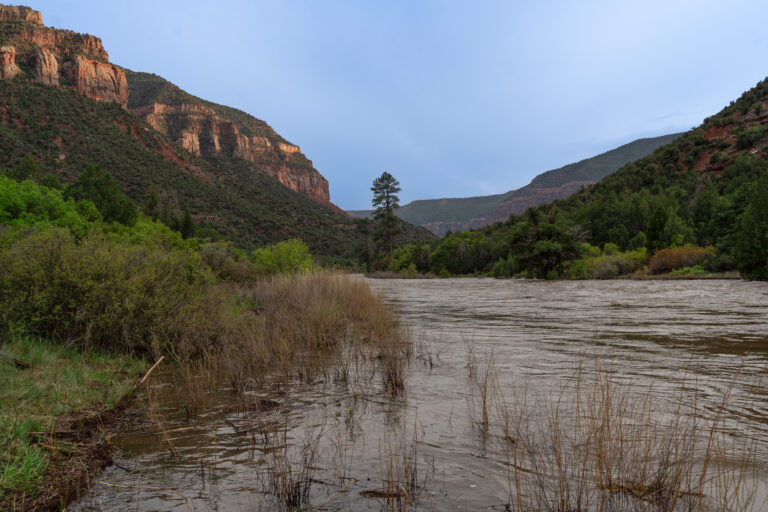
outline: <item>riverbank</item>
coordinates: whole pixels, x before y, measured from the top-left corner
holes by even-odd
[[[323,371],[321,361],[325,358],[345,361],[345,370],[334,377],[347,382],[377,383],[394,396],[402,389],[406,361],[411,350],[408,334],[401,329],[398,320],[365,283],[341,273],[317,270],[290,275],[275,275],[261,278],[247,286],[221,283],[218,290],[223,298],[210,316],[197,321],[210,329],[196,332],[195,339],[159,339],[157,355],[169,357],[176,410],[187,420],[203,410],[206,392],[224,385],[239,409],[253,408],[253,395],[276,391],[263,388],[262,376],[269,374],[280,389],[296,378],[311,382]],[[107,353],[82,349],[76,342],[56,344],[31,337],[19,337],[6,342],[2,354],[26,362],[30,368],[21,369],[6,361],[0,362],[0,437],[0,510],[59,510],[83,493],[112,460],[107,428],[125,414],[126,400],[148,363],[125,354],[127,349],[116,344]],[[151,420],[151,428],[164,435],[164,421],[153,407],[156,396],[141,394],[141,405]],[[205,351],[190,355],[189,346],[206,347]],[[213,325],[220,330],[215,340],[208,334]]]
[[[556,279],[554,280],[577,281],[593,280],[597,281],[610,280],[725,280],[740,280],[744,279],[738,271],[716,272],[706,272],[688,271],[687,270],[656,274],[646,271],[640,271],[629,274],[622,275],[604,279]],[[429,279],[452,278],[483,278],[506,279],[527,279],[521,277],[503,278],[499,278],[487,275],[448,275],[440,276],[433,274],[406,273],[386,271],[377,271],[366,275],[367,278],[376,279]]]
[[[132,356],[77,352],[63,345],[32,338],[13,338],[3,344],[3,354],[28,363],[29,368],[21,369],[6,361],[0,362],[0,511],[58,510],[87,490],[91,479],[111,462],[111,450],[105,430],[121,417],[136,379],[147,368],[147,363]]]

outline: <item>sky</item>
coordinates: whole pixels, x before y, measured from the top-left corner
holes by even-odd
[[[44,24],[100,36],[112,62],[132,70],[156,73],[196,96],[241,109],[269,123],[281,136],[298,145],[330,183],[331,200],[345,209],[370,209],[372,180],[387,170],[401,183],[401,205],[417,199],[497,194],[523,186],[539,173],[598,154],[636,139],[691,129],[768,75],[768,2],[754,0],[499,1],[405,0],[370,1],[312,0],[257,1],[133,0],[129,3],[98,0],[29,0],[24,3],[42,12]]]

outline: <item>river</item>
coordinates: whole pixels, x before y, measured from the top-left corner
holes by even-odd
[[[537,508],[556,509],[557,489],[572,485],[573,476],[594,463],[579,462],[580,434],[594,444],[595,419],[612,399],[625,408],[618,413],[626,432],[643,432],[642,450],[656,453],[672,431],[682,436],[676,451],[690,450],[693,470],[709,458],[713,423],[719,433],[717,453],[727,470],[741,467],[743,486],[756,491],[752,510],[767,509],[768,439],[768,284],[727,280],[655,281],[546,281],[461,278],[425,280],[366,280],[399,313],[414,339],[414,356],[408,365],[405,391],[395,398],[375,387],[366,390],[341,384],[329,374],[310,383],[299,380],[280,383],[281,406],[268,413],[273,437],[244,434],[242,416],[232,412],[232,395],[225,386],[208,392],[206,408],[191,420],[179,412],[168,383],[156,383],[165,436],[142,414],[123,424],[113,437],[118,462],[97,478],[98,484],[70,510],[271,510],[278,506],[271,494],[278,484],[307,477],[309,503],[318,510],[382,510],[389,508],[425,510],[515,510],[516,500],[553,499]],[[656,510],[650,488],[628,478],[634,470],[609,459],[624,480],[610,483],[615,510],[645,492],[636,510]],[[551,433],[561,428],[568,441],[568,464],[554,463]],[[416,495],[413,505],[382,493],[393,480]],[[595,507],[594,489],[606,490],[606,481],[592,482],[593,491],[581,490],[591,509]],[[607,399],[599,383],[610,382],[613,395]],[[716,493],[709,479],[700,493]],[[550,474],[567,465],[563,478]],[[680,508],[692,493],[681,493]],[[590,411],[579,420],[576,409]]]

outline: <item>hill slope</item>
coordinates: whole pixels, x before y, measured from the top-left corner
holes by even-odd
[[[649,154],[657,148],[672,141],[682,134],[678,133],[659,137],[639,139],[599,155],[540,174],[524,187],[502,194],[464,198],[449,198],[429,200],[416,200],[398,209],[398,215],[408,222],[425,227],[437,235],[442,236],[448,231],[459,231],[484,226],[494,222],[506,220],[510,214],[519,214],[529,207],[565,198],[581,189],[598,181],[626,164]],[[371,211],[349,211],[351,215],[360,217],[369,215]]]
[[[341,211],[330,202],[328,181],[312,166],[311,161],[302,154],[299,147],[290,143],[277,133],[265,122],[237,109],[213,103],[191,95],[170,82],[157,75],[126,70],[127,83],[131,93],[127,102],[128,109],[144,119],[155,129],[168,136],[189,152],[205,159],[216,165],[228,165],[245,161],[254,168],[265,172],[284,185],[320,203]]]
[[[98,38],[43,26],[41,13],[25,8],[5,10],[0,26],[0,160],[3,167],[14,167],[25,155],[31,155],[38,164],[67,182],[74,181],[87,163],[95,163],[111,173],[135,202],[141,202],[150,187],[159,190],[165,203],[177,210],[189,210],[198,225],[216,230],[246,249],[293,237],[301,238],[325,261],[349,262],[356,257],[355,248],[363,242],[354,221],[328,201],[328,184],[295,145],[289,144],[265,123],[240,111],[195,98],[157,76],[127,71],[111,63]],[[402,239],[412,241],[430,237],[424,230],[407,227]],[[199,152],[190,151],[191,133],[202,146]],[[152,107],[139,117],[128,110],[132,108]],[[135,89],[129,92],[128,76]]]
[[[629,273],[647,263],[652,272],[688,267],[690,272],[738,270],[749,278],[768,279],[768,94],[767,78],[701,125],[570,197],[526,210],[525,214],[476,230],[454,234],[429,247],[404,248],[399,254],[399,266],[412,264],[422,271],[458,273],[491,272],[498,276],[520,275],[542,277],[609,277]]]

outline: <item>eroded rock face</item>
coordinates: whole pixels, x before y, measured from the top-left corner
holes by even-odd
[[[180,136],[177,140],[177,143],[182,146],[185,150],[198,156],[201,156],[199,137],[198,137],[197,133],[186,131],[181,132]]]
[[[207,157],[217,157],[224,154],[256,164],[284,185],[322,204],[331,205],[327,180],[311,166],[311,162],[301,152],[301,147],[282,141],[275,132],[272,141],[268,135],[245,135],[235,122],[222,118],[212,109],[200,104],[187,104],[169,105],[152,103],[131,109],[134,113],[144,118],[152,127],[176,140],[184,149],[198,156]]]
[[[20,68],[16,65],[15,58],[16,51],[14,46],[2,46],[0,49],[0,78],[7,79],[13,79],[21,72]]]
[[[77,91],[82,94],[98,101],[107,102],[116,102],[126,107],[129,93],[125,72],[119,67],[109,63],[96,61],[77,55],[71,59],[64,62],[61,69],[64,78],[75,85]]]
[[[0,5],[0,21],[25,21],[37,24],[42,25],[42,17],[41,12],[33,10],[25,6],[8,6]]]
[[[5,23],[2,33],[4,46],[0,50],[0,77],[7,79],[26,79],[52,86],[59,86],[63,77],[65,86],[73,89],[97,101],[119,103],[126,108],[129,94],[124,70],[108,62],[108,56],[99,38],[90,35],[55,29],[43,26],[41,13],[25,7],[0,5],[0,23]],[[31,71],[27,74],[19,67],[18,63],[25,63]]]
[[[35,69],[35,79],[39,82],[49,85],[55,86],[59,86],[59,70],[58,61],[55,55],[50,51],[44,48],[38,48],[35,55],[36,64]]]

